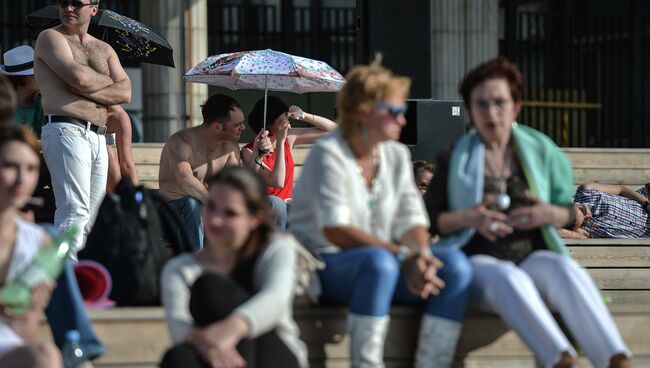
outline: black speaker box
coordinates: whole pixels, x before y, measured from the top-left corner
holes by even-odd
[[[376,52],[381,52],[383,56],[383,64],[397,74],[408,76],[413,80],[410,97],[423,99],[432,98],[431,41],[431,0],[357,0],[357,53],[359,57],[358,63],[367,64],[373,57]]]
[[[444,149],[452,144],[466,132],[468,124],[464,102],[460,100],[432,100],[415,99],[407,101],[408,109],[406,116],[407,124],[402,130],[400,141],[410,148],[413,160],[424,160],[435,163],[437,155]]]

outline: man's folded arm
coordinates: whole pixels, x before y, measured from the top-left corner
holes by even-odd
[[[73,54],[64,36],[55,30],[50,29],[42,32],[39,36],[35,46],[36,56],[40,59],[60,78],[69,86],[84,93],[88,93],[98,91],[112,85],[114,81],[111,77],[97,72],[90,67],[79,63],[74,60]]]

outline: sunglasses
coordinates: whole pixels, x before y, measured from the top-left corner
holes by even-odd
[[[59,2],[60,8],[64,9],[71,5],[75,10],[79,10],[84,7],[87,6],[93,6],[98,4],[86,4],[79,0],[62,0],[60,1]]]
[[[492,101],[480,99],[471,102],[472,106],[478,110],[485,111],[489,111],[493,105],[497,111],[501,111],[508,105],[513,101],[510,99],[497,98]]]
[[[407,106],[398,106],[392,105],[385,103],[377,103],[374,108],[380,109],[384,109],[386,110],[395,118],[406,115],[407,110]]]

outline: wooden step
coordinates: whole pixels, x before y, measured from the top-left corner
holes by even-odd
[[[90,312],[97,333],[108,349],[107,353],[95,363],[95,367],[155,367],[164,352],[171,344],[162,308],[120,308]],[[516,334],[510,330],[493,314],[472,310],[467,315],[456,355],[457,365],[463,363],[475,367],[506,366],[532,366],[534,360],[530,351]],[[301,330],[301,337],[308,344],[310,361],[314,367],[339,367],[348,364],[349,354],[348,349],[349,339],[345,332],[346,310],[339,307],[295,308],[295,318]],[[391,309],[391,325],[385,347],[386,366],[405,367],[411,364],[416,342],[421,308],[397,306]],[[650,335],[646,332],[650,324],[650,312],[645,306],[633,305],[610,306],[616,322],[625,340],[638,359],[650,361]]]

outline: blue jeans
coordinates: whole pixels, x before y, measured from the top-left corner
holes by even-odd
[[[319,272],[323,292],[322,301],[348,305],[351,313],[370,316],[384,316],[388,314],[391,302],[398,304],[419,304],[426,303],[426,314],[461,322],[469,294],[469,288],[472,278],[472,267],[464,253],[458,249],[432,247],[432,253],[446,265],[437,273],[444,280],[446,285],[438,296],[431,296],[426,301],[408,291],[404,278],[400,273],[400,266],[396,256],[384,248],[372,247],[362,247],[345,250],[338,253],[321,254],[326,264],[326,268]]]
[[[78,330],[80,334],[80,344],[88,359],[93,359],[99,357],[106,350],[95,334],[90,320],[86,311],[73,268],[72,261],[67,261],[61,274],[57,280],[57,285],[52,293],[50,301],[45,311],[56,345],[61,349],[65,343],[65,335],[68,330]]]
[[[202,249],[204,240],[204,231],[201,219],[201,214],[202,202],[195,198],[190,196],[187,196],[170,202],[170,206],[176,210],[182,219],[188,234],[190,242],[194,251]],[[176,236],[180,240],[180,231]]]
[[[271,212],[275,219],[276,229],[282,231],[286,229],[287,218],[288,208],[287,203],[283,199],[276,196],[266,196],[271,205]]]

